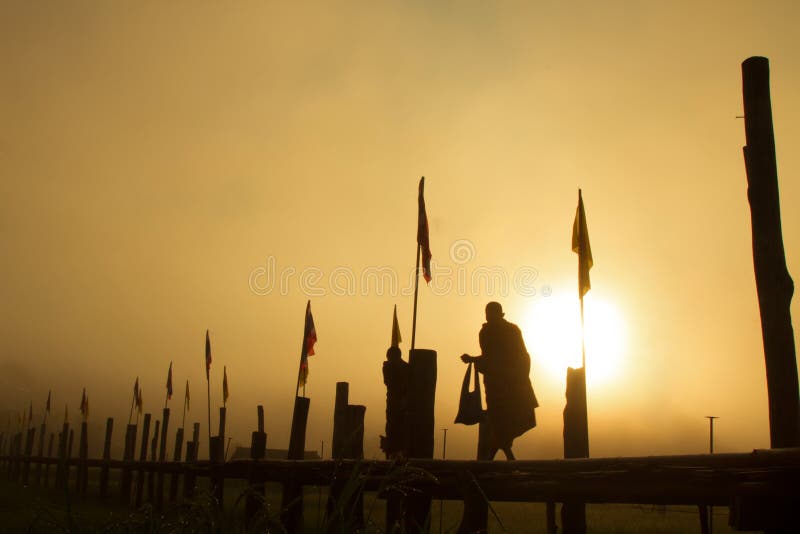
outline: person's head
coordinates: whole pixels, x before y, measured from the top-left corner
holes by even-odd
[[[394,361],[398,360],[402,358],[402,353],[399,347],[393,346],[387,350],[386,357],[388,361]]]
[[[501,304],[497,302],[492,301],[487,304],[485,310],[486,318],[487,322],[493,322],[502,319],[504,315]]]

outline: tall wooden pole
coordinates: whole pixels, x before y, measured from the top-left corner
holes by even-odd
[[[418,288],[419,282],[420,258],[420,246],[417,242],[416,253],[415,285],[414,294],[413,316],[412,323],[412,329],[411,350],[415,350],[415,341],[417,317]]]
[[[742,63],[744,113],[746,141],[744,155],[748,184],[748,198],[751,214],[753,258],[760,314],[767,378],[771,448],[800,446],[800,402],[798,398],[798,378],[795,347],[790,308],[794,288],[793,281],[787,270],[782,236],[778,182],[769,81],[769,62],[765,57],[750,57]]]

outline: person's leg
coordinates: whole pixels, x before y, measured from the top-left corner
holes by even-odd
[[[502,449],[505,454],[507,460],[515,460],[515,457],[512,451],[511,446],[507,446]]]
[[[490,455],[489,460],[493,461],[497,453],[500,449],[496,447],[492,447],[490,450]]]

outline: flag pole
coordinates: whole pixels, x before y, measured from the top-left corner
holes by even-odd
[[[298,369],[298,373],[296,389],[296,396],[299,396],[300,385],[302,373],[302,369],[303,361],[305,354],[306,347],[305,330],[305,325],[304,327],[304,333],[302,342],[301,347],[300,360]],[[306,398],[306,386],[304,382],[302,385],[302,396]]]
[[[136,391],[134,391],[133,396],[132,402],[129,414],[128,425],[132,424],[131,423],[133,413],[136,402],[137,401],[136,396]],[[137,385],[138,383],[138,376],[137,378]],[[137,425],[138,423],[138,417],[137,419]]]
[[[181,428],[185,428],[185,415],[186,413],[187,397],[185,393],[184,400],[183,408],[182,423]],[[187,380],[186,387],[186,391],[188,391],[188,378]]]
[[[207,397],[208,419],[208,428],[209,448],[211,445],[211,421],[210,398],[210,369],[207,368]]]
[[[585,337],[584,314],[584,298],[582,295],[580,298],[580,310],[581,326],[582,360],[582,367],[585,371],[586,360],[585,345]]]
[[[206,354],[205,361],[206,365],[207,387],[207,402],[208,428],[209,450],[209,458],[212,459],[211,442],[211,420],[210,397],[210,364],[211,362],[210,353],[211,355],[209,332],[207,328],[206,337]]]
[[[418,205],[417,231],[416,244],[416,256],[414,302],[412,324],[412,329],[411,350],[415,350],[415,341],[417,317],[418,288],[419,284],[419,278],[421,251],[420,234],[420,223],[421,205]],[[424,194],[424,175],[420,181],[420,188],[418,200],[418,204],[421,204],[422,195]]]
[[[413,312],[412,329],[411,350],[414,350],[415,346],[415,340],[417,317],[418,288],[419,282],[420,258],[421,248],[418,242],[417,244],[416,249],[416,274],[415,278],[414,301]]]

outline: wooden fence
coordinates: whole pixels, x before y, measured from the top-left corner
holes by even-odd
[[[70,488],[78,495],[88,494],[89,468],[100,472],[92,489],[102,501],[116,498],[137,508],[147,501],[158,509],[193,497],[200,477],[208,478],[215,495],[221,500],[226,479],[246,480],[251,488],[264,493],[264,482],[277,482],[287,486],[330,486],[334,500],[343,480],[357,480],[364,490],[373,490],[388,498],[392,493],[424,495],[428,498],[464,500],[466,512],[461,531],[472,531],[470,515],[488,501],[538,502],[555,503],[569,502],[728,506],[732,525],[740,530],[796,524],[788,512],[800,501],[800,449],[755,450],[751,453],[673,456],[492,462],[419,459],[397,462],[342,458],[333,460],[264,460],[266,437],[263,431],[263,410],[259,409],[259,429],[254,432],[250,459],[227,461],[220,457],[198,461],[199,425],[195,424],[191,438],[185,441],[186,455],[182,456],[184,429],[177,429],[172,458],[166,458],[167,438],[158,432],[166,425],[157,420],[151,437],[149,430],[152,419],[149,413],[144,417],[138,460],[133,458],[137,427],[128,425],[123,459],[110,458],[113,419],[107,419],[102,458],[87,458],[88,435],[86,422],[80,425],[77,455],[73,455],[74,429],[64,423],[58,433],[47,434],[45,426],[10,435],[0,435],[0,471],[13,482],[42,487]],[[248,502],[246,514],[252,518],[257,510],[257,503]],[[109,478],[112,471],[116,472],[115,494],[110,491]]]

